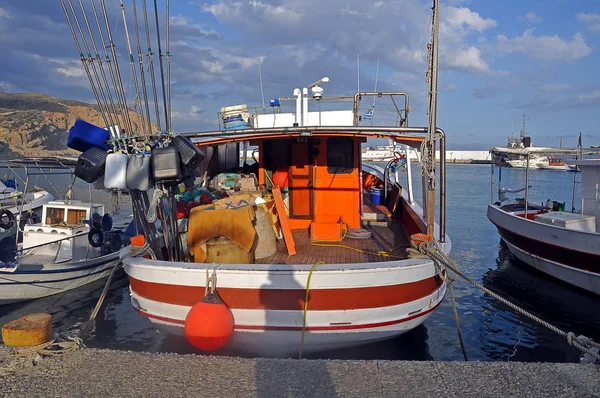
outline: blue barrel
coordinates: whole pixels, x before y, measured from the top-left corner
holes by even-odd
[[[370,199],[372,203],[376,205],[380,205],[381,204],[381,200],[383,189],[383,188],[372,187],[370,193]]]
[[[77,119],[69,131],[69,134],[67,140],[67,145],[69,148],[84,152],[90,148],[95,147],[104,150],[108,149],[107,141],[109,140],[110,134],[108,130],[102,128],[89,123],[81,119]]]

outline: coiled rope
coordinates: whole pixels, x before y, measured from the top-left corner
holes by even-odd
[[[411,242],[412,248],[407,249],[409,256],[417,258],[424,258],[423,256],[431,258],[435,263],[442,264],[453,272],[472,285],[516,311],[537,323],[558,334],[566,339],[568,344],[577,348],[581,351],[596,359],[596,361],[600,361],[600,344],[588,337],[582,335],[578,336],[571,332],[566,332],[520,307],[473,280],[461,272],[456,262],[441,250],[436,241],[427,241],[412,237]]]

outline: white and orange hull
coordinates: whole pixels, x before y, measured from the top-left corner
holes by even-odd
[[[183,334],[185,319],[191,307],[205,296],[206,270],[217,273],[217,291],[225,303],[231,308],[234,319],[234,333],[227,347],[237,352],[262,356],[284,357],[293,356],[299,352],[303,325],[303,311],[306,285],[311,265],[249,265],[177,264],[138,258],[124,260],[125,271],[129,274],[132,304],[142,314],[164,331]],[[421,258],[388,262],[356,264],[326,264],[318,266],[311,277],[303,352],[308,353],[354,346],[398,336],[420,325],[442,301],[447,286],[436,274],[433,262]]]

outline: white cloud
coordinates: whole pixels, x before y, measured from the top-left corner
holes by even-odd
[[[582,58],[590,54],[592,50],[585,42],[583,35],[580,33],[576,33],[571,40],[561,38],[557,35],[549,36],[534,36],[534,29],[528,29],[521,36],[510,39],[502,34],[497,37],[496,48],[503,54],[520,53],[527,54],[536,59],[547,61],[570,61]]]
[[[477,13],[472,11],[468,8],[464,7],[456,8],[458,7],[448,6],[445,10],[444,18],[447,24],[453,26],[466,27],[479,32],[498,26],[496,20],[483,18]]]
[[[10,18],[10,14],[4,9],[0,8],[0,18]]]
[[[584,104],[592,104],[597,103],[600,99],[600,90],[594,90],[589,93],[581,94],[577,96],[578,101]]]
[[[576,15],[578,20],[585,23],[591,31],[600,32],[600,14],[596,13],[579,13]]]
[[[191,21],[189,17],[178,15],[176,16],[171,16],[169,17],[169,21],[171,26],[184,26],[188,25]]]
[[[519,17],[519,20],[527,22],[530,24],[536,24],[541,23],[543,19],[536,14],[535,12],[531,11],[527,13],[523,16]]]
[[[482,59],[480,50],[474,46],[470,46],[470,47],[456,51],[450,54],[446,53],[443,57],[444,61],[449,67],[460,70],[468,71],[474,73],[485,73],[490,72],[490,66]]]

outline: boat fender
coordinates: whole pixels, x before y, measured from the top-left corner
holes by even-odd
[[[221,299],[216,291],[209,294],[202,300],[193,306],[187,314],[184,325],[185,336],[192,346],[203,351],[214,351],[224,346],[232,336],[234,328],[234,321],[232,312],[229,308]]]
[[[13,226],[14,222],[14,216],[11,211],[4,209],[0,211],[0,227],[4,229],[9,229]]]
[[[102,230],[94,227],[95,228],[92,228],[88,234],[88,241],[91,246],[95,248],[100,248],[103,244],[104,239]]]

